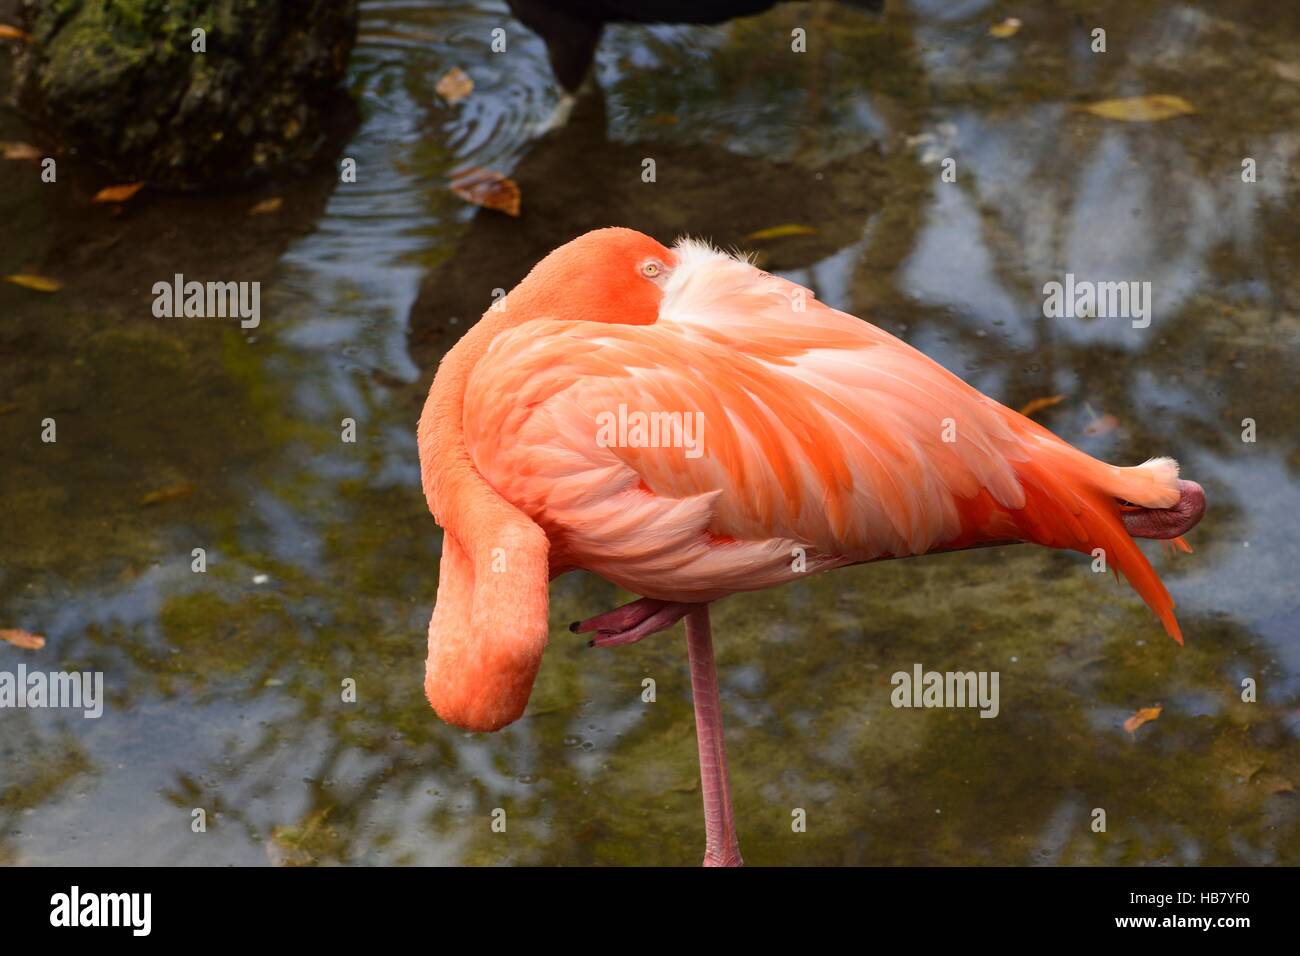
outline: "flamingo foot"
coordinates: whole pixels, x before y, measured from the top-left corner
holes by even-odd
[[[597,636],[587,643],[589,647],[612,647],[634,643],[652,634],[667,629],[700,605],[665,601],[644,598],[608,612],[570,625],[570,630],[575,633],[595,631]]]
[[[1179,479],[1180,500],[1169,509],[1139,509],[1122,512],[1121,517],[1129,534],[1136,538],[1177,539],[1188,532],[1201,520],[1206,506],[1203,488],[1197,482]]]

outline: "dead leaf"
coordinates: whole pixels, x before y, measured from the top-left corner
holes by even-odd
[[[283,197],[271,197],[255,204],[249,211],[250,216],[270,214],[278,212],[283,206]]]
[[[0,39],[14,39],[26,42],[30,42],[31,39],[28,33],[13,26],[5,24],[0,24]]]
[[[99,203],[114,203],[125,202],[129,200],[145,186],[143,182],[123,184],[106,187],[102,189],[93,197],[92,202]]]
[[[1036,412],[1059,404],[1064,398],[1064,394],[1053,395],[1055,396],[1040,397],[1032,399],[1019,409],[1019,414],[1030,417]]]
[[[312,839],[333,808],[328,807],[311,813],[303,823],[298,825],[284,825],[273,828],[271,837],[266,843],[266,849],[270,862],[276,866],[288,867],[313,865],[316,861],[316,857],[306,846]]]
[[[1268,772],[1259,775],[1255,785],[1263,787],[1269,794],[1295,793],[1295,787],[1291,780],[1279,774]]]
[[[1275,73],[1280,77],[1294,83],[1300,83],[1300,62],[1287,62],[1272,60],[1272,67]]]
[[[788,237],[816,234],[818,230],[814,227],[801,224],[783,224],[756,231],[744,237],[744,241],[762,241]]]
[[[5,415],[17,411],[20,407],[19,403],[13,402],[0,404],[0,415]]]
[[[43,157],[43,153],[36,147],[30,144],[23,142],[6,141],[0,143],[0,156],[7,160],[21,160],[38,161]]]
[[[1087,104],[1081,107],[1084,111],[1103,118],[1131,122],[1144,122],[1159,121],[1175,117],[1195,113],[1195,109],[1188,101],[1179,96],[1166,94],[1152,94],[1143,96],[1105,100]]]
[[[519,217],[521,206],[521,192],[514,181],[495,171],[479,168],[470,168],[454,175],[450,188],[455,194],[469,203],[490,209],[501,211],[513,217]]]
[[[44,637],[21,629],[0,629],[0,639],[22,649],[39,650],[45,646],[46,641]]]
[[[58,292],[62,287],[62,283],[57,280],[34,274],[15,274],[4,276],[5,280],[16,285],[32,290],[47,293]]]
[[[153,491],[145,495],[141,500],[141,504],[147,506],[190,497],[195,489],[189,484],[181,483]]]
[[[988,34],[996,38],[1009,38],[1015,35],[1019,30],[1023,23],[1017,18],[1012,17],[989,27]]]
[[[1153,707],[1141,708],[1124,722],[1123,726],[1124,730],[1131,734],[1135,733],[1137,729],[1146,723],[1157,720],[1162,712],[1162,707],[1157,705]]]
[[[1093,418],[1084,428],[1084,434],[1089,437],[1098,437],[1108,434],[1116,429],[1119,425],[1118,418],[1108,413]]]
[[[449,105],[465,100],[473,91],[474,85],[471,77],[458,67],[453,67],[436,83],[435,90]]]

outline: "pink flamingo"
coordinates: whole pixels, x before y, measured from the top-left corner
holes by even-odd
[[[671,249],[631,229],[602,229],[583,235],[549,254],[448,352],[438,370],[417,427],[423,487],[432,513],[445,531],[437,599],[429,628],[425,691],[435,711],[449,723],[473,730],[497,730],[522,716],[548,640],[548,579],[581,567],[644,597],[573,626],[599,648],[632,643],[685,619],[706,822],[706,865],[740,865],[707,605],[727,595],[779,585],[809,573],[871,561],[1017,541],[1105,554],[1181,644],[1173,602],[1133,537],[1177,538],[1200,520],[1205,496],[1167,457],[1126,468],[1101,463],[972,388],[913,348],[872,325],[817,302],[809,291],[695,241],[681,241]]]

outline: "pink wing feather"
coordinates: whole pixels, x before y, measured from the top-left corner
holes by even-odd
[[[545,319],[526,322],[496,336],[472,373],[465,395],[464,433],[474,467],[500,495],[538,523],[550,539],[552,568],[587,567],[639,594],[671,600],[709,600],[798,578],[794,556],[804,554],[806,571],[991,541],[1024,540],[1087,552],[1101,546],[1178,638],[1171,599],[1123,527],[1116,497],[1155,509],[1178,501],[1177,464],[1162,458],[1134,468],[1117,468],[1091,458],[972,388],[912,347],[863,321],[817,303],[810,292],[700,244],[681,243],[657,324],[627,325]],[[632,447],[601,444],[601,424],[621,408],[630,411],[700,414],[703,424],[698,458],[683,447]]]

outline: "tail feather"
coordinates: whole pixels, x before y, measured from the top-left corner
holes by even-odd
[[[1173,612],[1175,604],[1156,572],[1126,528],[1121,516],[1120,498],[1148,508],[1168,507],[1178,501],[1178,466],[1172,459],[1156,459],[1132,468],[1119,468],[1102,463],[1062,443],[1068,454],[1056,453],[1033,458],[1016,466],[1026,497],[1025,507],[1013,516],[1029,540],[1052,547],[1064,548],[1090,554],[1100,547],[1108,566],[1122,575],[1160,620],[1171,637],[1181,645],[1184,638]]]

